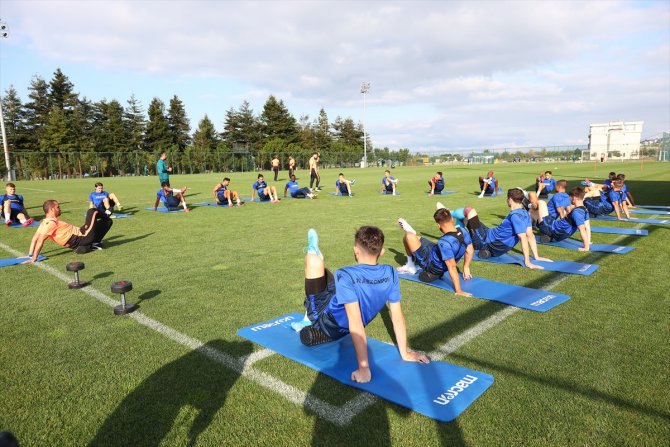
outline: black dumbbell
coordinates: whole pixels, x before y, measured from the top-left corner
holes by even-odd
[[[78,272],[84,269],[85,267],[84,263],[79,261],[73,261],[66,264],[66,270],[69,271],[74,272],[74,281],[67,284],[70,289],[78,289],[86,286],[89,284],[86,282],[80,282]]]
[[[114,311],[115,315],[124,315],[132,312],[138,308],[138,304],[127,304],[125,298],[126,293],[132,290],[132,282],[128,281],[118,281],[111,284],[111,291],[114,293],[120,294],[121,304],[114,307]]]

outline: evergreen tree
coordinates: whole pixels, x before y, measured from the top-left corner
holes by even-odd
[[[193,146],[198,149],[202,150],[205,152],[213,152],[216,148],[218,144],[218,140],[217,133],[211,121],[206,114],[199,123],[198,127],[193,135]]]
[[[178,148],[181,153],[190,143],[190,123],[188,118],[182,101],[175,95],[170,101],[167,119],[172,137],[172,144]]]
[[[15,88],[11,84],[2,99],[2,108],[6,130],[7,144],[14,151],[19,152],[26,149],[28,138],[26,131],[25,112],[20,98]]]
[[[68,134],[68,129],[67,122],[64,111],[55,105],[51,110],[47,124],[44,129],[43,136],[40,140],[40,148],[42,152],[53,153],[57,153],[58,172],[61,177],[65,174],[70,175],[72,171],[68,161],[68,153],[74,149]]]
[[[141,104],[136,98],[133,93],[127,103],[128,105],[124,112],[124,126],[129,147],[133,151],[143,150],[144,146],[144,136],[147,124]]]
[[[260,118],[262,136],[266,142],[278,138],[287,143],[292,143],[298,141],[298,127],[295,119],[290,113],[284,104],[282,100],[278,100],[271,94],[264,105]]]
[[[328,117],[324,109],[322,108],[319,113],[319,116],[315,123],[314,128],[314,137],[315,150],[319,152],[324,152],[330,149],[332,144],[333,140],[330,130],[330,126],[329,122]]]
[[[253,152],[258,152],[261,138],[260,137],[258,120],[254,117],[253,112],[248,102],[244,101],[237,113],[237,129],[238,127],[237,139],[232,143],[243,145]]]
[[[25,104],[27,139],[27,149],[34,151],[40,150],[42,146],[41,141],[44,135],[45,129],[49,121],[49,114],[50,110],[49,101],[49,86],[40,76],[34,76],[29,87],[29,102]]]
[[[240,130],[239,119],[239,115],[237,111],[232,107],[226,111],[226,116],[224,122],[224,128],[221,134],[222,140],[232,145],[241,139]]]
[[[50,108],[56,107],[62,110],[67,110],[71,111],[74,108],[78,94],[74,93],[73,90],[74,86],[67,76],[65,76],[59,67],[54,73],[53,77],[49,85],[49,104]]]
[[[147,149],[153,152],[158,153],[170,149],[173,141],[172,134],[170,131],[168,122],[165,116],[165,105],[160,99],[154,98],[151,102],[148,109],[148,122],[145,136]]]

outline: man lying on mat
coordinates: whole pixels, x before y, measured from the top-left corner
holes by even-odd
[[[287,192],[290,192],[292,198],[306,198],[313,199],[317,198],[317,195],[312,193],[310,189],[306,187],[300,188],[295,175],[291,173],[290,177],[290,181],[286,183],[284,191],[284,197],[287,197]]]
[[[87,212],[84,226],[78,227],[72,225],[58,219],[61,213],[59,203],[55,200],[46,200],[42,206],[46,216],[41,222],[31,242],[29,253],[31,258],[28,262],[36,262],[47,238],[64,247],[71,248],[78,254],[88,253],[93,249],[102,249],[101,242],[113,224],[111,219],[100,220],[96,218],[99,211],[95,208],[89,208]]]
[[[0,196],[0,202],[2,205],[2,213],[4,217],[6,226],[10,226],[14,222],[19,222],[23,226],[28,226],[33,223],[33,219],[29,216],[24,204],[23,196],[19,194],[16,194],[16,186],[12,183],[6,183],[6,194]]]
[[[369,382],[372,377],[368,362],[365,327],[380,311],[388,302],[396,340],[401,358],[406,361],[428,363],[429,359],[424,354],[408,351],[405,321],[400,302],[401,296],[398,276],[392,266],[378,264],[379,257],[383,254],[384,234],[378,227],[365,226],[358,229],[355,236],[354,253],[357,264],[336,270],[334,275],[325,268],[324,260],[318,246],[318,236],[315,230],[309,229],[307,253],[305,257],[305,302],[306,316],[302,323],[293,323],[294,329],[299,330],[301,342],[305,345],[310,346],[332,341],[351,333],[359,368],[351,373],[351,380],[362,383]]]
[[[423,237],[419,237],[416,232],[404,218],[398,219],[398,223],[405,232],[403,239],[403,243],[407,257],[407,263],[403,266],[397,268],[398,272],[413,274],[417,272],[416,263],[423,269],[418,278],[425,282],[432,282],[440,278],[448,271],[453,284],[456,295],[465,296],[472,296],[468,293],[461,290],[457,266],[460,259],[464,257],[463,276],[464,280],[471,279],[470,266],[474,251],[471,238],[468,232],[455,227],[453,218],[450,211],[445,208],[440,208],[435,212],[433,217],[443,235],[436,244]]]
[[[521,188],[514,188],[507,191],[507,203],[511,210],[499,226],[490,229],[481,223],[475,209],[467,206],[463,211],[467,220],[466,226],[471,236],[474,248],[479,250],[478,256],[484,259],[494,256],[499,256],[511,250],[517,243],[521,242],[525,266],[532,269],[542,269],[542,267],[531,263],[529,254],[531,250],[535,260],[551,262],[549,259],[539,257],[535,237],[532,230],[532,225],[529,213],[524,208],[525,193]]]
[[[217,184],[212,191],[214,197],[217,205],[238,206],[244,205],[241,201],[238,192],[234,190],[229,189],[230,183],[230,178],[227,177],[222,180],[222,182]]]
[[[584,205],[584,189],[580,187],[575,187],[570,193],[571,204],[565,217],[558,219],[552,217],[549,213],[548,208],[544,201],[539,201],[537,210],[531,209],[530,214],[534,225],[538,228],[541,233],[541,241],[545,243],[553,241],[560,241],[568,238],[578,231],[579,231],[584,247],[580,247],[578,251],[589,251],[591,235],[589,215],[588,211]]]
[[[626,216],[626,218],[631,219],[626,200],[626,196],[623,190],[624,182],[620,179],[615,179],[609,188],[603,185],[597,185],[589,182],[586,191],[584,204],[591,216],[609,215],[612,211],[616,212],[618,221],[623,219],[621,215],[622,211]]]
[[[154,207],[154,211],[156,211],[160,202],[162,202],[166,209],[170,211],[177,211],[181,203],[185,212],[189,212],[183,193],[184,194],[187,188],[185,187],[179,189],[171,187],[169,182],[164,182],[161,184],[162,188],[157,191]]]
[[[479,176],[479,187],[481,192],[478,197],[481,198],[485,196],[496,196],[499,186],[498,181],[494,176],[494,171],[488,171],[486,178]]]

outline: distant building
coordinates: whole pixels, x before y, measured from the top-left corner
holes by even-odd
[[[468,162],[472,164],[493,164],[495,160],[495,154],[491,153],[485,153],[471,153],[468,157]]]
[[[613,158],[616,159],[638,159],[640,152],[640,144],[643,125],[643,121],[628,122],[618,121],[606,123],[590,125],[589,140],[589,151],[591,159],[599,159],[603,161]]]

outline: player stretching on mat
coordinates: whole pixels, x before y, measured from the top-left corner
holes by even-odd
[[[430,188],[429,195],[439,194],[443,191],[444,187],[444,180],[442,172],[438,171],[435,176],[432,177],[428,182]]]
[[[177,211],[181,202],[184,212],[189,212],[183,195],[187,189],[186,186],[180,189],[176,188],[171,188],[169,182],[162,182],[162,188],[157,191],[154,209],[156,211],[160,202],[163,202],[164,206],[170,211]]]
[[[353,196],[351,191],[351,187],[355,182],[355,180],[350,181],[345,178],[343,173],[339,173],[338,179],[335,183],[335,194],[343,196]]]
[[[321,191],[319,187],[320,181],[320,175],[318,169],[319,156],[318,152],[314,152],[312,156],[309,160],[310,178],[310,189],[314,191]],[[314,182],[316,180],[316,189],[313,188]]]
[[[95,208],[89,208],[87,212],[84,226],[78,227],[72,225],[58,219],[61,213],[59,203],[55,200],[46,200],[42,206],[46,216],[41,222],[31,242],[29,253],[30,259],[25,262],[30,263],[36,262],[47,238],[64,247],[71,248],[78,254],[84,254],[89,252],[93,249],[102,249],[101,242],[113,224],[112,219],[96,220],[99,211]]]
[[[550,216],[555,219],[560,218],[564,218],[567,214],[567,209],[571,204],[571,197],[565,192],[567,187],[567,180],[559,180],[555,185],[556,193],[549,200],[546,205]]]
[[[405,219],[399,218],[398,223],[405,232],[403,239],[403,243],[407,257],[407,263],[403,266],[397,268],[398,272],[414,274],[417,270],[415,262],[424,270],[418,275],[420,280],[426,282],[432,282],[440,278],[448,271],[453,284],[456,295],[465,296],[473,296],[469,293],[464,292],[461,288],[457,265],[460,259],[464,257],[463,276],[465,280],[471,279],[470,265],[474,252],[471,238],[468,232],[455,227],[453,218],[449,210],[445,208],[440,208],[434,213],[433,217],[443,235],[438,240],[436,244],[418,235]]]
[[[351,375],[352,380],[361,383],[369,382],[373,377],[368,362],[367,341],[365,327],[380,311],[388,302],[396,340],[401,358],[406,361],[429,363],[429,359],[425,355],[408,350],[405,319],[401,307],[401,297],[398,276],[392,266],[378,264],[379,257],[383,254],[384,234],[378,227],[364,226],[357,230],[354,242],[354,254],[357,264],[336,270],[334,275],[325,268],[324,260],[318,246],[318,236],[315,230],[309,229],[307,253],[305,257],[305,305],[307,321],[300,331],[300,341],[308,347],[335,340],[350,334],[354,345],[358,367]]]
[[[489,170],[486,178],[480,176],[479,181],[480,193],[478,197],[482,199],[485,195],[488,196],[496,196],[499,186],[498,181],[494,176],[493,178],[494,172]]]
[[[390,171],[386,169],[385,175],[382,179],[381,184],[381,189],[382,193],[396,195],[396,186],[398,182],[397,178],[392,177]]]
[[[627,203],[628,207],[636,207],[635,202],[632,194],[625,183],[626,176],[622,173],[621,173],[616,176],[616,180],[617,179],[622,181],[622,192]]]
[[[292,174],[290,177],[290,181],[286,183],[284,191],[284,197],[287,197],[287,191],[290,191],[291,197],[296,198],[306,198],[313,199],[318,198],[316,194],[311,193],[310,189],[306,187],[300,188],[296,179],[295,175]]]
[[[525,198],[524,191],[518,188],[508,190],[507,203],[511,210],[499,226],[490,229],[481,223],[475,209],[471,207],[467,207],[463,210],[467,221],[466,225],[471,236],[474,248],[479,250],[478,256],[483,259],[502,255],[512,249],[517,243],[521,242],[525,266],[532,269],[543,269],[542,267],[531,263],[529,254],[531,250],[535,260],[552,262],[546,258],[539,257],[535,237],[532,230],[530,215],[522,206]]]
[[[571,202],[566,215],[561,219],[553,218],[549,213],[548,208],[544,201],[538,201],[538,210],[532,209],[530,212],[533,223],[541,233],[540,240],[544,243],[555,241],[561,241],[568,238],[578,231],[579,231],[584,246],[577,249],[580,251],[590,251],[591,231],[588,211],[584,205],[584,188],[577,187],[572,189],[569,195]]]
[[[6,183],[6,194],[2,196],[2,207],[6,225],[10,226],[14,221],[18,221],[22,226],[26,227],[33,223],[34,220],[29,216],[25,208],[23,196],[16,194],[16,188],[14,183]]]
[[[234,206],[233,200],[235,201],[235,205],[240,206],[244,204],[241,201],[238,192],[233,190],[228,189],[230,182],[230,178],[225,177],[222,182],[217,184],[212,191],[216,201],[216,205],[229,206]]]
[[[100,181],[95,184],[95,191],[89,194],[89,208],[97,208],[100,212],[100,217],[113,217],[113,212],[115,205],[121,212],[123,208],[117,196],[113,193],[109,193],[103,190],[103,185]]]
[[[536,180],[536,192],[540,199],[547,199],[549,193],[555,189],[556,185],[556,180],[552,178],[552,171],[546,171],[540,174],[540,175]]]
[[[257,181],[252,185],[251,200],[253,201],[257,191],[258,196],[261,201],[270,201],[274,203],[279,202],[277,191],[275,186],[268,186],[264,179],[263,174],[258,174]]]

